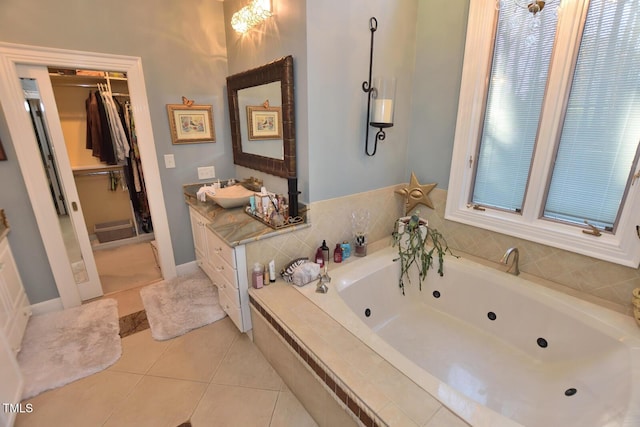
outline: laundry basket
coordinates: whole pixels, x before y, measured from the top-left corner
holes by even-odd
[[[131,219],[125,219],[114,221],[94,224],[94,231],[100,243],[102,243],[133,237],[134,233],[133,225]]]

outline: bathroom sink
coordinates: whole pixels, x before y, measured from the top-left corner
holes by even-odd
[[[241,185],[237,184],[229,187],[226,187],[215,190],[215,194],[206,194],[207,198],[224,208],[233,208],[242,206],[248,204],[250,196],[254,194],[254,192],[245,188]]]

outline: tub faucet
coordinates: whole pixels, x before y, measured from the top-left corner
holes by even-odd
[[[327,283],[331,282],[331,278],[328,274],[328,266],[326,265],[325,264],[324,271],[321,275],[317,284],[316,291],[318,293],[326,293],[328,292],[328,288]]]
[[[511,254],[514,253],[514,258],[512,263],[507,272],[516,275],[516,276],[520,274],[519,265],[519,250],[515,247],[511,247],[506,251],[501,260],[501,263],[508,264],[508,261]]]

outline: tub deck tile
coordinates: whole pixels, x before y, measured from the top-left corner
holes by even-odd
[[[447,422],[441,426],[459,427],[468,425],[445,407],[437,400],[355,337],[314,304],[286,283],[279,281],[259,290],[250,289],[250,297],[259,313],[265,317],[289,345],[310,367],[329,390],[335,390],[335,398],[347,406],[363,425],[436,426],[435,422]]]

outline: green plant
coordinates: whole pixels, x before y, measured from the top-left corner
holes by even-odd
[[[426,226],[426,222],[415,214],[408,218],[401,218],[396,224],[396,228],[393,234],[393,246],[398,245],[398,257],[394,261],[400,261],[401,267],[401,272],[399,280],[399,285],[404,296],[405,277],[410,283],[409,270],[414,265],[417,267],[420,281],[418,289],[422,290],[422,282],[426,278],[428,271],[433,265],[434,257],[438,259],[438,275],[444,276],[444,256],[448,253],[453,256],[457,257],[449,248],[444,237],[437,229]]]

